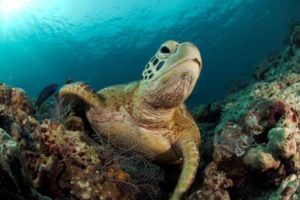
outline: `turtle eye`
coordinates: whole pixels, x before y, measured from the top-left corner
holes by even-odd
[[[165,54],[170,53],[171,53],[170,49],[166,46],[162,46],[160,50],[160,52]]]

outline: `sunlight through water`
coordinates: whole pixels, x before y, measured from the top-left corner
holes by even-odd
[[[289,27],[291,23],[300,20],[300,0],[244,0],[233,0],[229,1],[215,0],[155,0],[151,1],[143,0],[126,0],[125,4],[118,0],[102,1],[98,0],[0,0],[0,81],[15,86],[22,87],[30,96],[36,96],[43,86],[53,82],[61,85],[70,77],[75,81],[86,81],[94,88],[99,89],[110,85],[139,80],[141,72],[149,60],[165,40],[190,41],[199,46],[203,59],[203,70],[195,89],[187,101],[188,105],[211,102],[212,100],[222,98],[234,80],[249,80],[256,65],[266,56],[281,51],[285,46],[284,42],[289,34]]]
[[[0,2],[0,10],[1,16],[4,20],[8,20],[8,18],[12,15],[22,11],[26,6],[27,5],[30,3],[29,0],[3,0],[1,1]]]

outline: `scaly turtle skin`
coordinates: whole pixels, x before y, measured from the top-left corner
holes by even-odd
[[[173,200],[179,200],[183,194],[188,190],[194,179],[199,163],[200,132],[193,118],[183,103],[191,93],[199,76],[202,66],[200,53],[196,46],[190,43],[179,43],[175,41],[167,41],[160,48],[152,59],[150,60],[142,74],[142,80],[126,84],[113,86],[105,88],[96,93],[83,83],[75,83],[66,85],[61,88],[59,95],[65,99],[74,98],[82,100],[85,104],[85,111],[88,120],[97,133],[110,138],[118,138],[122,134],[122,143],[129,144],[137,143],[143,148],[142,152],[149,151],[156,160],[167,163],[183,163],[182,171],[175,189],[170,199]],[[123,145],[119,143],[114,145]]]

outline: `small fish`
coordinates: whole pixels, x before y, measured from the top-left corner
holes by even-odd
[[[52,95],[56,92],[58,88],[58,84],[52,84],[47,86],[40,92],[40,93],[37,100],[35,104],[36,107],[38,108]]]
[[[65,84],[69,84],[74,82],[72,78],[70,77],[65,80]]]

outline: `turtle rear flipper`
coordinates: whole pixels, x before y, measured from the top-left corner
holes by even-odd
[[[77,83],[68,84],[62,87],[59,92],[59,97],[63,98],[67,100],[81,100],[85,102],[87,104],[92,107],[99,107],[103,104],[102,103],[96,92],[89,86],[86,84],[82,82],[75,82]]]
[[[177,142],[176,141],[175,147],[183,157],[183,165],[181,173],[178,182],[172,195],[170,199],[171,200],[180,200],[182,196],[190,187],[194,180],[199,164],[199,150],[198,146],[194,140],[192,138],[188,137],[180,137]]]

